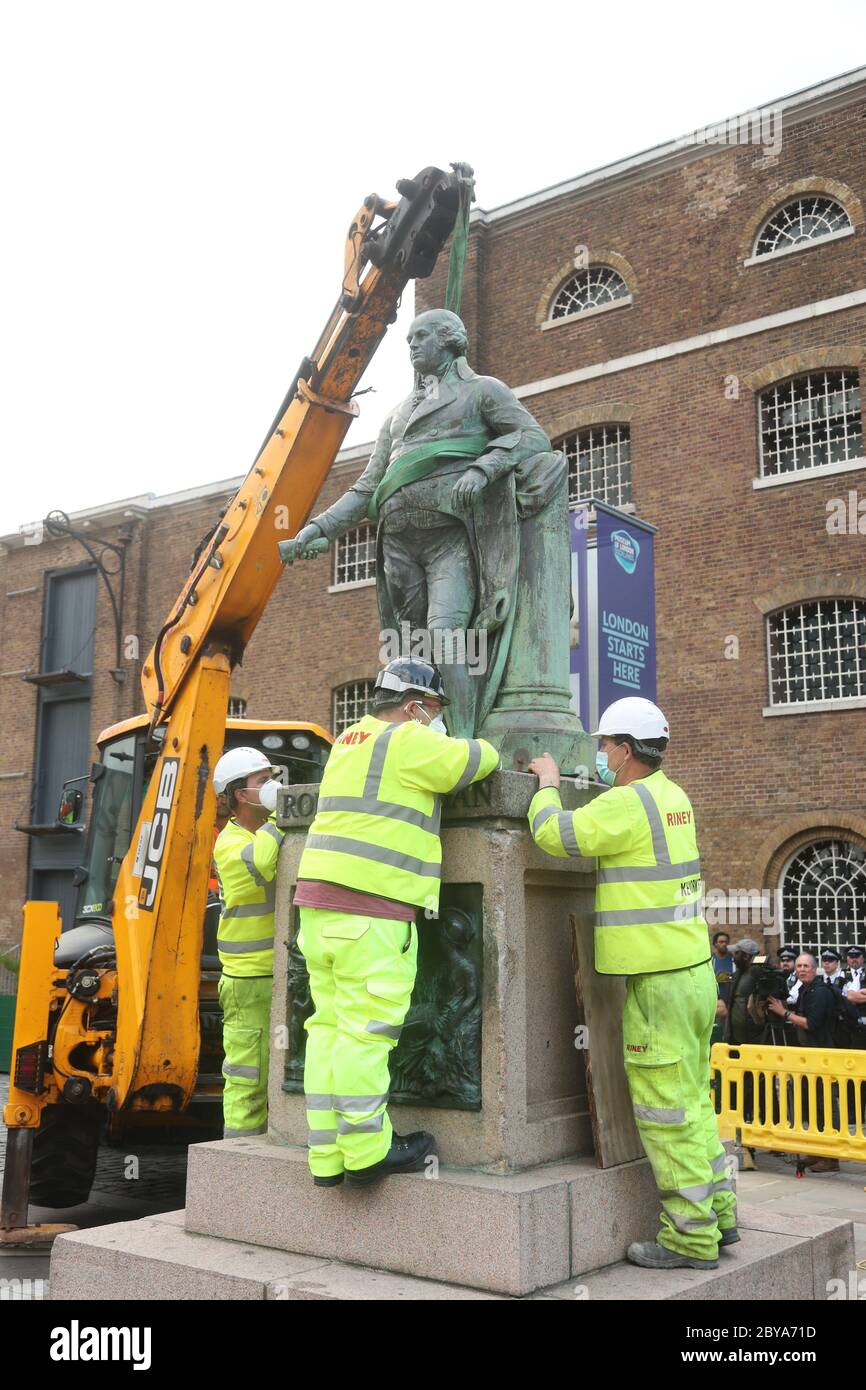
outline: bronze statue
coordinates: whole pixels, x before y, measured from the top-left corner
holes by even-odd
[[[535,753],[549,749],[566,768],[576,766],[584,743],[579,722],[570,705],[568,648],[571,589],[567,512],[567,466],[536,421],[502,381],[476,374],[467,364],[467,331],[456,313],[433,309],[414,318],[408,337],[416,388],[385,420],[367,468],[344,496],[302,528],[294,552],[306,558],[366,519],[377,522],[377,592],[385,659],[410,651],[439,664],[452,703],[446,715],[452,735],[482,735],[501,748],[504,766],[524,767]]]

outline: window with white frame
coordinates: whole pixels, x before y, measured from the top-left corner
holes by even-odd
[[[630,427],[626,424],[602,424],[589,427],[559,439],[556,446],[564,452],[568,465],[568,489],[569,505],[573,507],[580,501],[593,497],[619,508],[632,501],[631,482]]]
[[[788,202],[774,212],[764,225],[757,238],[754,255],[758,257],[791,249],[827,237],[851,227],[850,219],[844,207],[836,200],[820,194],[811,194],[801,196]]]
[[[369,523],[352,529],[337,539],[334,551],[334,587],[343,587],[375,579],[376,541],[375,529]]]
[[[609,266],[596,265],[579,271],[568,279],[557,292],[550,310],[550,320],[559,320],[605,306],[629,297],[628,287],[621,275]]]
[[[835,463],[843,463],[863,457],[863,432],[859,372],[853,367],[812,372],[771,386],[760,395],[760,465],[762,477],[774,477],[802,472]]]
[[[374,685],[373,680],[360,680],[348,683],[333,690],[333,732],[335,737],[360,719],[368,712],[373,697]]]
[[[230,697],[228,704],[228,718],[241,719],[245,718],[246,714],[247,700],[242,697]]]
[[[770,614],[767,618],[770,685],[770,702],[772,706],[863,698],[866,694],[866,602],[855,598],[826,598],[793,605]]]
[[[844,950],[849,943],[861,940],[866,929],[866,849],[850,841],[834,839],[812,841],[795,853],[782,874],[781,887],[782,931],[784,941],[817,955],[827,947]]]

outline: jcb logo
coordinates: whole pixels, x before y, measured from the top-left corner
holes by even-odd
[[[174,758],[163,760],[151,829],[142,874],[138,901],[140,906],[146,910],[152,910],[156,898],[162,859],[167,838],[173,800],[179,768],[179,759]]]

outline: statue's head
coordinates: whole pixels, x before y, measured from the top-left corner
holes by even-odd
[[[464,324],[457,314],[445,309],[428,310],[417,316],[411,323],[407,339],[414,371],[423,376],[434,374],[441,375],[456,357],[465,355],[468,349],[468,338]]]

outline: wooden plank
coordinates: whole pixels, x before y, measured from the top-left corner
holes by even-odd
[[[621,977],[598,974],[594,969],[593,918],[571,914],[572,956],[579,1021],[586,1029],[586,1079],[596,1161],[600,1168],[607,1168],[645,1157],[635,1123],[623,1063],[622,1015],[625,999],[625,980]]]

